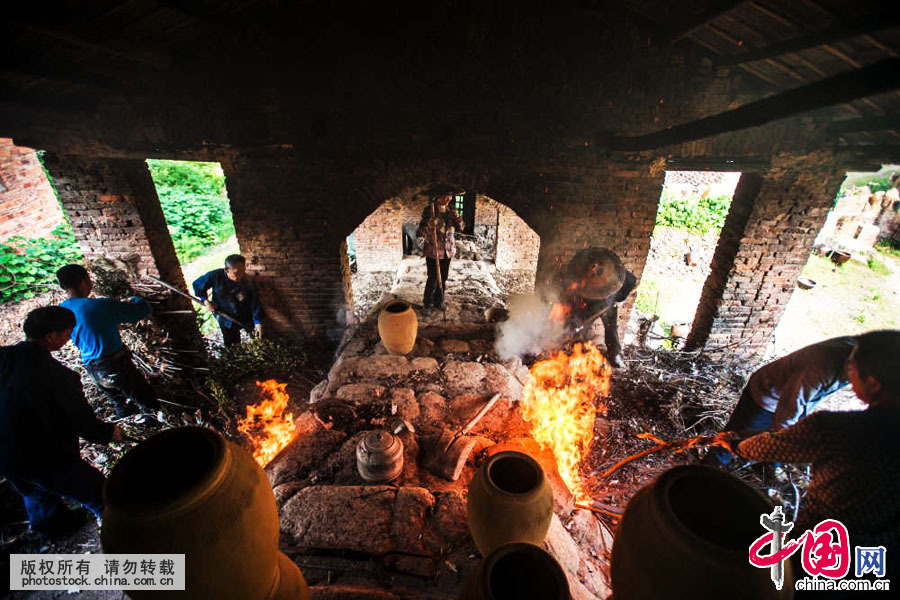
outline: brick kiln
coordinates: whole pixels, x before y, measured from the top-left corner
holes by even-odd
[[[529,372],[518,358],[500,362],[493,350],[497,326],[478,323],[423,323],[415,347],[408,356],[388,355],[380,342],[373,319],[362,323],[346,341],[329,375],[312,393],[310,410],[297,418],[297,438],[265,467],[279,507],[283,547],[298,564],[311,586],[321,585],[326,598],[455,598],[482,558],[469,533],[466,512],[466,493],[474,473],[486,458],[502,450],[516,449],[537,457],[552,487],[554,511],[544,545],[564,569],[574,598],[592,599],[609,597],[608,560],[613,536],[604,524],[586,510],[575,509],[575,499],[558,473],[553,453],[539,447],[519,405]],[[474,445],[457,481],[449,481],[421,467],[423,446],[437,430],[461,428],[497,392],[501,396],[472,430]],[[402,474],[389,485],[367,485],[357,470],[357,445],[373,429],[391,429],[398,423],[404,453]]]

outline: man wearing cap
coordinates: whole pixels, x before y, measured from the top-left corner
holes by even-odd
[[[620,355],[621,347],[618,334],[618,306],[636,287],[637,279],[631,272],[626,270],[618,256],[608,248],[594,247],[579,251],[568,265],[561,280],[564,286],[561,299],[569,307],[571,312],[566,322],[567,327],[574,333],[579,333],[582,327],[589,329],[591,320],[599,314],[599,318],[603,324],[607,358],[613,366],[618,368],[625,367]]]
[[[423,299],[423,311],[426,315],[432,306],[441,310],[445,310],[444,295],[451,260],[455,251],[455,231],[462,229],[463,225],[461,218],[450,205],[455,189],[450,186],[436,186],[429,191],[430,201],[425,207],[416,233],[417,237],[424,239],[423,250],[426,261],[427,277]]]

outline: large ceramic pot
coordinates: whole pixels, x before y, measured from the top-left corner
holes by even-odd
[[[482,555],[486,556],[499,546],[518,541],[541,544],[546,536],[552,516],[553,506],[552,491],[540,466],[532,457],[516,451],[504,451],[491,456],[475,474],[469,486],[467,505],[468,522],[471,534]]]
[[[386,483],[394,480],[401,474],[403,467],[403,445],[401,440],[387,431],[379,430],[369,432],[360,439],[356,449],[357,467],[359,474],[367,483]]]
[[[405,355],[412,351],[415,344],[418,324],[416,315],[409,303],[402,300],[394,300],[389,302],[382,308],[378,318],[378,330],[382,343],[389,353],[397,355]]]
[[[112,470],[104,492],[105,506],[101,536],[104,553],[185,553],[185,591],[176,593],[183,598],[228,598],[252,600],[309,599],[309,591],[297,566],[278,550],[279,525],[274,495],[263,471],[245,450],[208,429],[191,427],[165,431],[141,443],[125,455]],[[160,597],[163,592],[134,590],[127,593],[136,599]]]
[[[661,598],[722,599],[771,599],[792,598],[793,578],[789,560],[784,563],[784,581],[781,592],[776,589],[770,570],[753,567],[748,560],[749,547],[764,531],[760,525],[760,515],[772,513],[772,506],[768,499],[746,483],[718,469],[696,465],[676,467],[660,475],[655,481],[638,491],[626,507],[614,541],[611,568],[612,586],[616,600],[653,600]]]
[[[566,576],[559,564],[553,557],[541,548],[530,543],[514,542],[499,547],[486,557],[468,580],[461,596],[461,600],[569,600],[571,596]]]

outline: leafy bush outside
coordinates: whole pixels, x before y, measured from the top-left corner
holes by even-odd
[[[47,287],[57,287],[55,271],[66,264],[80,261],[83,256],[82,252],[75,239],[70,224],[65,219],[52,232],[52,237],[42,238],[26,238],[19,236],[11,237],[6,243],[0,244],[0,302],[11,302],[31,298],[44,292]]]
[[[225,189],[225,177],[218,163],[160,160],[148,159],[148,163],[157,191],[165,218],[180,262],[185,263],[203,254],[207,247],[220,243],[234,234],[233,222]]]
[[[661,198],[656,221],[657,225],[669,226],[690,231],[697,234],[704,235],[712,229],[721,229],[724,223],[730,207],[732,198],[728,196],[707,197],[703,198],[695,196],[682,196],[678,194],[670,194],[664,190]]]

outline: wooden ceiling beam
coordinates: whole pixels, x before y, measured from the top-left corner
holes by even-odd
[[[724,0],[714,5],[709,9],[701,13],[690,23],[683,26],[678,30],[670,33],[667,42],[674,43],[687,37],[705,27],[718,18],[729,13],[747,3],[749,0]]]
[[[866,67],[809,84],[712,116],[700,119],[664,130],[637,136],[607,136],[607,146],[613,150],[630,151],[650,150],[757,126],[810,111],[897,89],[900,83],[881,74],[900,71],[900,59],[887,59]]]
[[[893,115],[891,116],[867,117],[844,120],[835,122],[828,126],[828,132],[835,134],[841,134],[890,130],[900,130],[900,116]]]
[[[846,61],[847,55],[840,56],[831,44],[867,33],[897,27],[900,23],[900,19],[895,11],[881,11],[853,22],[840,24],[812,33],[730,56],[723,56],[715,61],[717,65],[724,66],[775,58],[783,55],[821,46],[832,47],[832,53]]]
[[[45,25],[39,25],[12,19],[6,22],[19,29],[61,41],[71,45],[136,62],[159,69],[167,69],[173,64],[170,56],[157,52],[148,52],[143,50],[123,47],[121,44],[101,43],[78,34],[62,29]]]

